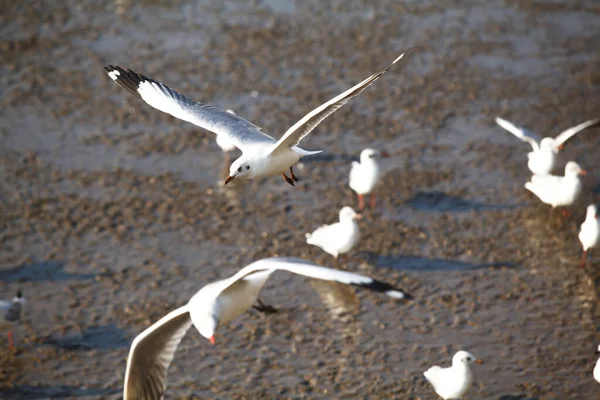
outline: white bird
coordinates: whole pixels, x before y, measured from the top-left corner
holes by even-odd
[[[445,400],[452,399],[460,399],[467,391],[472,386],[473,378],[469,365],[474,362],[482,365],[482,361],[477,359],[471,354],[465,351],[458,351],[454,356],[452,360],[452,366],[447,368],[443,368],[439,366],[433,366],[424,372],[424,376],[431,384],[437,394]]]
[[[217,135],[216,137],[216,141],[217,145],[221,148],[223,152],[227,153],[232,151],[236,149],[235,143],[226,135]],[[233,110],[229,109],[225,110],[230,114],[237,115]]]
[[[254,179],[281,173],[286,181],[293,186],[298,180],[292,170],[292,166],[305,156],[317,154],[322,151],[308,151],[298,147],[301,140],[305,137],[323,120],[345,104],[353,97],[359,94],[386,72],[406,54],[405,51],[388,66],[310,112],[288,129],[278,141],[261,131],[259,127],[244,119],[214,106],[194,101],[163,84],[131,70],[125,70],[117,66],[108,65],[105,69],[109,76],[121,87],[139,96],[147,103],[155,108],[220,135],[225,135],[244,153],[231,164],[229,176],[225,179],[225,184],[235,178]],[[285,174],[289,168],[291,179]]]
[[[592,204],[587,207],[585,220],[581,225],[580,231],[578,236],[583,248],[583,254],[581,263],[581,267],[585,266],[588,251],[592,248],[597,247],[600,243],[600,217],[598,214],[596,205]]]
[[[337,258],[339,254],[343,254],[349,252],[358,242],[360,238],[360,232],[357,220],[361,218],[361,215],[356,213],[352,208],[346,206],[341,209],[339,213],[339,222],[329,225],[324,225],[318,228],[312,233],[306,233],[306,243],[322,248],[326,252]]]
[[[595,380],[599,383],[600,383],[600,359],[598,359],[595,367],[593,371],[593,375]],[[600,353],[600,344],[597,350],[597,353]]]
[[[162,399],[165,391],[167,371],[178,345],[192,323],[201,335],[215,344],[215,331],[247,310],[257,301],[261,307],[253,306],[263,311],[265,306],[258,300],[260,291],[271,274],[277,270],[283,270],[316,279],[339,282],[380,292],[397,299],[410,300],[412,296],[388,284],[363,275],[341,271],[316,265],[302,260],[291,258],[270,258],[255,262],[245,267],[231,277],[206,285],[192,297],[187,304],[171,312],[136,337],[132,343],[127,362],[124,386],[124,400],[139,399],[151,400]]]
[[[529,182],[525,183],[525,188],[537,196],[541,201],[554,207],[561,206],[568,206],[574,203],[582,192],[582,183],[579,175],[586,175],[586,171],[581,168],[576,162],[571,161],[566,164],[564,177],[551,175],[541,176],[536,175],[532,176]]]
[[[9,348],[14,348],[14,344],[13,339],[12,332],[10,329],[11,326],[20,320],[21,316],[22,308],[25,303],[25,299],[22,295],[22,291],[18,291],[16,295],[11,301],[5,300],[0,301],[0,308],[3,312],[2,318],[0,320],[0,329],[8,329]]]
[[[375,207],[375,194],[372,192],[379,181],[380,175],[380,170],[377,159],[381,156],[387,155],[374,149],[367,148],[362,151],[360,157],[360,162],[352,161],[349,181],[349,186],[357,193],[359,202],[359,210],[364,210],[364,195],[371,193],[371,209]]]
[[[523,141],[529,143],[532,147],[533,151],[528,154],[528,167],[533,174],[542,176],[551,174],[556,162],[556,155],[562,148],[565,142],[580,131],[600,123],[600,119],[592,119],[570,128],[560,133],[556,138],[546,137],[542,139],[534,133],[524,128],[516,126],[510,122],[501,118],[497,117],[496,123]]]

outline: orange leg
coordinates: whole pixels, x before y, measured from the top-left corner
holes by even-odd
[[[294,180],[292,181],[299,182],[299,180],[295,175],[292,168],[294,167],[290,167],[291,178]]]
[[[364,196],[362,194],[358,194],[359,208],[360,211],[364,210]]]
[[[376,198],[374,193],[371,193],[370,199],[370,203],[371,209],[374,209],[375,207],[376,202]]]
[[[12,332],[11,330],[8,331],[9,349],[12,351],[14,348],[14,344]]]
[[[583,250],[583,253],[581,261],[581,268],[584,268],[586,264],[587,258],[587,250]]]

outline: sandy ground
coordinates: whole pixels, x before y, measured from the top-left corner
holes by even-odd
[[[166,312],[186,302],[203,284],[229,275],[250,262],[274,254],[298,257],[367,274],[408,289],[418,300],[406,306],[372,293],[355,292],[285,274],[274,275],[262,295],[281,312],[267,318],[251,311],[220,330],[215,348],[192,329],[184,339],[169,370],[167,398],[365,398],[436,399],[421,374],[429,365],[449,363],[453,352],[465,348],[486,362],[474,369],[476,380],[470,399],[593,399],[599,389],[591,374],[598,342],[598,254],[593,254],[585,270],[579,267],[580,245],[576,237],[586,206],[599,194],[600,129],[591,129],[567,143],[557,173],[572,158],[589,170],[585,193],[567,220],[525,193],[527,147],[493,123],[498,115],[550,136],[598,114],[600,99],[600,5],[595,1],[447,1],[442,8],[434,1],[329,2],[233,1],[223,5],[183,0],[169,2],[118,0],[108,3],[69,0],[1,3],[0,144],[0,297],[9,299],[19,287],[29,300],[24,322],[13,329],[20,350],[13,359],[0,352],[0,397],[8,399],[79,398],[120,398],[130,340]],[[235,110],[277,138],[302,115],[390,62],[402,49],[421,46],[381,80],[327,120],[303,144],[305,148],[326,150],[296,168],[302,182],[294,189],[278,178],[221,185],[227,165],[211,134],[158,112],[116,86],[101,69],[108,63],[138,70],[196,99]],[[336,219],[339,207],[357,204],[347,184],[350,163],[366,145],[389,151],[377,209],[365,212],[359,247],[339,261],[304,243],[304,233]]]

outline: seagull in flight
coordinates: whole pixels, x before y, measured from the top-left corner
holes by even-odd
[[[405,301],[413,299],[411,295],[386,283],[366,276],[324,267],[295,258],[270,258],[257,261],[243,268],[231,277],[208,284],[195,294],[187,304],[169,313],[137,336],[132,343],[127,362],[124,385],[124,400],[140,399],[151,400],[158,400],[164,397],[168,367],[172,361],[177,348],[184,335],[193,324],[202,336],[210,340],[213,346],[216,342],[215,331],[252,307],[265,312],[269,306],[262,304],[258,297],[263,286],[273,272],[281,270],[316,279],[332,281],[364,288],[385,294],[393,298]],[[260,306],[254,306],[256,301]]]
[[[318,124],[368,87],[386,72],[406,54],[409,50],[400,55],[391,63],[383,69],[311,111],[287,130],[281,138],[277,140],[265,133],[257,126],[241,117],[214,106],[194,101],[163,84],[134,71],[111,65],[104,67],[107,73],[119,86],[140,97],[151,106],[175,117],[194,124],[226,138],[244,153],[231,164],[229,175],[225,181],[225,185],[235,178],[252,179],[266,177],[281,173],[286,182],[293,186],[298,180],[292,168],[302,157],[317,154],[322,151],[310,151],[300,148],[299,144]],[[288,169],[291,177],[286,176]]]
[[[524,128],[519,127],[504,119],[497,117],[496,120],[497,124],[523,141],[530,144],[533,150],[528,153],[528,167],[533,174],[539,176],[550,175],[555,165],[556,159],[556,155],[563,147],[566,141],[582,130],[600,123],[600,119],[591,119],[568,129],[559,134],[556,138],[546,137],[542,139],[534,133]]]

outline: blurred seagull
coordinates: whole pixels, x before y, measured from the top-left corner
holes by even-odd
[[[360,233],[358,224],[356,220],[361,219],[361,215],[356,213],[351,207],[343,207],[339,213],[339,221],[331,225],[324,225],[318,228],[312,233],[306,233],[306,243],[319,247],[336,258],[341,254],[349,252],[358,242],[360,238]]]
[[[298,259],[290,258],[270,258],[257,261],[245,267],[231,277],[207,285],[195,294],[187,304],[171,312],[136,337],[132,343],[127,362],[124,386],[124,400],[133,399],[158,400],[163,398],[166,386],[167,371],[178,345],[189,328],[193,324],[200,334],[215,344],[215,331],[252,307],[262,310],[266,308],[258,299],[260,291],[271,274],[279,269],[316,279],[338,282],[364,288],[385,294],[393,298],[404,300],[411,300],[412,296],[385,283],[366,276],[327,268]],[[256,300],[260,306],[253,306]]]
[[[581,225],[580,231],[578,236],[583,248],[583,252],[581,266],[584,267],[589,249],[596,247],[600,244],[600,217],[598,214],[598,210],[596,205],[592,204],[587,207],[585,220]]]
[[[554,167],[556,159],[555,155],[561,150],[565,142],[580,131],[600,123],[600,119],[592,119],[570,128],[559,134],[556,138],[546,137],[542,139],[534,133],[524,128],[516,126],[510,122],[501,118],[497,117],[496,123],[523,141],[529,143],[532,147],[533,151],[528,153],[528,167],[533,174],[538,175],[549,175]]]
[[[474,362],[482,365],[482,360],[477,360],[473,355],[465,351],[459,351],[454,356],[452,360],[452,366],[447,368],[443,368],[439,366],[433,366],[424,372],[424,376],[431,384],[438,395],[445,400],[454,399],[460,399],[468,390],[472,386],[473,378],[469,365]]]
[[[600,383],[600,359],[598,359],[595,367],[593,371],[593,375],[595,380],[599,383]],[[597,353],[600,353],[600,345],[597,350]]]
[[[349,181],[349,186],[357,193],[359,202],[359,209],[360,211],[364,210],[364,195],[371,193],[371,209],[375,207],[375,194],[372,192],[379,181],[380,175],[380,169],[377,161],[379,157],[388,155],[373,149],[367,148],[362,151],[360,155],[360,162],[352,161]]]
[[[579,175],[586,175],[586,171],[581,168],[576,162],[571,161],[566,164],[564,177],[551,175],[541,176],[536,175],[532,176],[529,182],[525,183],[525,188],[537,196],[541,201],[554,207],[561,206],[567,206],[571,205],[576,201],[580,194],[582,189],[582,183]]]
[[[242,151],[243,155],[231,164],[229,176],[225,179],[225,184],[236,178],[252,179],[274,175],[280,173],[292,187],[298,180],[291,169],[302,157],[319,153],[322,151],[308,151],[298,147],[299,143],[323,120],[345,104],[353,97],[358,95],[386,72],[406,54],[406,52],[400,55],[388,66],[308,113],[285,132],[283,136],[278,140],[262,132],[261,128],[242,118],[214,106],[194,101],[159,82],[133,71],[110,65],[105,67],[107,74],[120,86],[141,98],[152,107],[213,132],[220,136],[224,135]],[[285,174],[289,168],[291,178]]]
[[[0,301],[0,308],[3,312],[2,320],[0,318],[0,327],[3,329],[8,329],[9,348],[13,350],[14,346],[12,332],[10,329],[11,326],[20,320],[21,316],[22,308],[25,302],[25,298],[22,296],[22,292],[18,291],[16,295],[11,301],[5,300]]]

